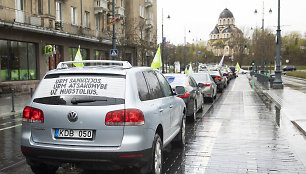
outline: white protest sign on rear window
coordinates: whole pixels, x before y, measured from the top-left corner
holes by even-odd
[[[73,77],[63,77],[59,78],[43,79],[40,84],[36,94],[36,98],[50,97],[53,96],[72,95],[76,95],[99,96],[117,98],[124,98],[125,86],[125,78],[100,77],[102,76],[75,76]]]

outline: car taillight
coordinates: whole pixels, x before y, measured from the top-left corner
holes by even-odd
[[[204,86],[210,86],[212,84],[208,83],[205,83]]]
[[[42,110],[30,107],[25,107],[23,111],[23,122],[36,123],[44,123],[44,115]]]
[[[137,126],[144,125],[144,117],[143,112],[137,109],[122,109],[124,110],[111,111],[106,114],[105,123],[106,126]]]
[[[187,91],[185,95],[180,95],[176,97],[183,98],[188,98],[190,95],[189,91],[188,93]]]
[[[221,80],[221,76],[216,76],[215,79],[220,80]]]

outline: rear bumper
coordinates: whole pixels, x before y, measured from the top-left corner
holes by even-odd
[[[22,152],[27,159],[28,164],[32,165],[36,165],[42,163],[58,166],[63,163],[74,163],[83,168],[90,168],[112,170],[110,169],[122,168],[131,166],[136,167],[140,167],[152,161],[152,150],[148,149],[140,151],[130,152],[97,152],[99,151],[93,152],[75,151],[59,150],[61,149],[54,150],[38,148],[29,147],[21,146]]]

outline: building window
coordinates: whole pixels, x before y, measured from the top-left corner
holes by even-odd
[[[106,59],[105,55],[105,51],[97,50],[95,50],[95,60],[105,60]]]
[[[56,2],[56,21],[62,21],[62,3],[58,2]]]
[[[225,25],[225,18],[223,21],[223,25]]]
[[[42,0],[38,0],[38,14],[40,14],[41,16],[42,12],[42,6],[43,8],[42,4]]]
[[[144,18],[144,6],[140,5],[140,17]]]
[[[50,0],[48,0],[48,12],[49,16],[51,13],[51,9]]]
[[[0,47],[1,73],[1,77],[2,81],[9,81],[28,80],[32,80],[37,79],[36,61],[37,61],[35,44],[26,42],[11,41],[5,40],[0,40]]]
[[[95,16],[96,26],[96,31],[99,31],[100,27],[100,16],[98,15]]]
[[[89,23],[89,19],[90,13],[87,11],[86,10],[84,15],[86,16],[84,16],[85,22],[85,26],[86,28],[90,28]]]
[[[77,25],[77,12],[76,7],[71,7],[71,22],[73,25]]]

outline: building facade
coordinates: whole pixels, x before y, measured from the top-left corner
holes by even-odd
[[[135,0],[127,2],[126,11],[127,17],[126,22],[127,20],[126,38],[128,43],[132,45],[137,45],[136,50],[138,59],[138,65],[150,66],[154,56],[153,54],[156,50],[157,46],[156,47],[157,39],[157,0]]]
[[[137,49],[138,45],[131,44],[127,44],[127,29],[129,25],[126,20],[132,17],[126,15],[130,15],[140,18],[140,13],[137,14],[127,13],[128,9],[138,9],[139,7],[134,1],[122,0],[116,0],[115,15],[112,14],[112,0],[0,0],[0,7],[0,95],[10,93],[13,87],[17,93],[28,93],[31,88],[35,89],[40,80],[46,72],[55,68],[59,62],[73,60],[79,47],[80,48],[83,59],[88,60],[112,59],[110,56],[110,49],[112,49],[113,25],[107,25],[116,17],[118,17],[115,23],[117,44],[117,48],[119,52],[118,60],[127,60],[134,65],[139,65],[139,59]],[[139,0],[145,5],[149,0]],[[153,29],[149,32],[157,33]],[[149,10],[153,13],[157,10]],[[156,0],[154,6],[156,7]]]
[[[213,52],[215,56],[223,56],[223,55],[228,57],[233,56],[236,45],[233,45],[233,38],[243,34],[241,30],[235,26],[235,19],[232,13],[229,9],[225,8],[221,13],[219,16],[218,23],[210,34],[210,39],[208,42],[208,50]]]

